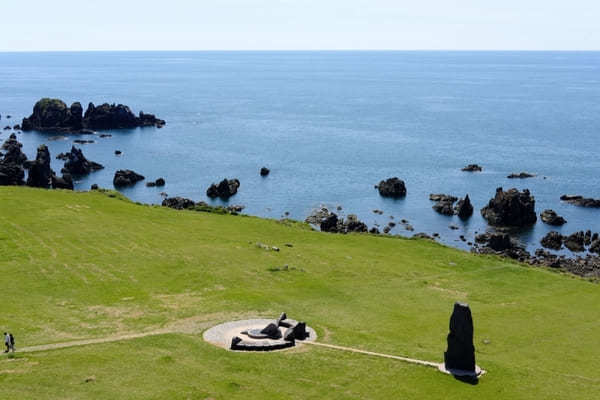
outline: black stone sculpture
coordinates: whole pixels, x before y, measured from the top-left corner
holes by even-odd
[[[449,371],[455,370],[466,371],[475,373],[476,369],[473,339],[473,323],[470,309],[468,305],[459,302],[455,303],[449,326],[450,332],[447,338],[448,345],[447,350],[444,354],[445,368]]]
[[[260,333],[266,335],[268,338],[273,339],[278,339],[281,337],[281,333],[277,325],[273,323],[270,323],[264,328],[260,331]]]
[[[295,339],[299,340],[303,340],[307,338],[308,334],[306,330],[306,323],[304,322],[299,322],[292,328],[294,329]]]

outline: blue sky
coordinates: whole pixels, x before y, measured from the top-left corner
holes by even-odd
[[[0,6],[0,51],[103,50],[210,50],[231,49],[239,50],[262,49],[407,49],[568,50],[600,50],[600,0],[304,0],[104,0],[100,1],[72,0],[4,0]]]

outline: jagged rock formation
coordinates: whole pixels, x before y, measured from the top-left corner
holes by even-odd
[[[264,177],[269,175],[270,171],[267,167],[262,167],[260,170],[260,175]]]
[[[213,183],[208,189],[206,193],[208,197],[213,198],[219,197],[223,199],[227,199],[232,196],[236,194],[240,185],[240,181],[237,179],[223,179],[218,185]]]
[[[66,154],[66,161],[62,170],[63,173],[68,173],[74,175],[84,175],[89,173],[93,171],[99,170],[105,168],[101,164],[88,160],[83,154],[82,150],[73,146],[70,152]],[[63,154],[59,154],[57,158],[59,157],[63,158]]]
[[[490,225],[497,226],[524,226],[532,224],[536,222],[537,218],[535,211],[535,200],[527,189],[521,192],[514,188],[504,192],[501,187],[496,190],[496,196],[490,200],[488,205],[481,209],[481,214],[487,221]]]
[[[123,129],[147,126],[163,127],[166,121],[158,119],[153,115],[140,112],[138,116],[134,115],[128,106],[120,104],[116,105],[106,103],[96,107],[90,102],[84,115],[81,103],[75,102],[69,107],[60,99],[43,98],[35,104],[31,116],[23,119],[21,126],[23,131],[32,131],[30,130],[65,132],[87,132],[91,130],[112,129]]]
[[[52,177],[54,174],[50,167],[50,154],[46,145],[40,145],[37,150],[37,155],[35,161],[27,162],[26,166],[29,170],[27,182],[27,185],[33,187],[50,188],[52,184]]]
[[[475,373],[476,369],[475,358],[475,349],[473,343],[473,324],[471,312],[469,306],[466,304],[456,302],[454,308],[450,321],[449,328],[450,331],[447,337],[448,348],[444,355],[445,368],[450,371],[454,370],[467,371]]]
[[[455,213],[462,219],[466,219],[472,216],[474,210],[469,198],[468,194],[467,194],[464,199],[460,199],[457,204],[455,208]]]
[[[390,197],[397,198],[406,196],[407,192],[405,182],[396,177],[394,177],[386,180],[382,180],[376,187],[378,190],[380,195],[384,197]]]
[[[15,134],[11,134],[9,138],[3,143],[2,148],[5,152],[0,161],[0,185],[4,186],[7,185],[23,185],[25,175],[23,165],[27,158],[21,149],[23,145],[17,141]]]

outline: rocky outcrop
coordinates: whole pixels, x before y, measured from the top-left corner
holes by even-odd
[[[453,371],[453,370],[464,371],[475,373],[476,369],[475,358],[475,350],[473,342],[473,324],[471,312],[469,306],[466,304],[455,302],[449,326],[449,333],[447,337],[447,349],[444,355],[444,361],[446,370]]]
[[[50,188],[52,184],[52,177],[54,173],[50,167],[50,154],[46,145],[40,145],[37,150],[37,155],[35,161],[28,162],[27,166],[29,170],[27,182],[27,185],[33,187],[46,188]]]
[[[586,198],[582,196],[578,195],[562,195],[560,198],[561,200],[574,205],[582,207],[593,208],[600,208],[600,199]]]
[[[564,246],[573,252],[581,252],[585,251],[585,241],[586,243],[585,234],[583,231],[579,231],[572,234],[564,238]]]
[[[82,150],[73,146],[70,152],[66,154],[66,161],[63,168],[62,167],[62,172],[74,175],[83,175],[105,168],[101,164],[88,160],[83,154]]]
[[[118,170],[115,174],[113,181],[114,186],[117,187],[129,186],[133,185],[139,181],[144,180],[145,177],[131,170]]]
[[[164,179],[165,178],[158,178],[154,181],[148,182],[146,184],[147,187],[161,187],[165,185],[166,183]]]
[[[462,168],[462,171],[469,172],[480,172],[484,169],[482,167],[477,164],[470,164]]]
[[[481,214],[491,226],[524,226],[532,224],[536,222],[537,218],[535,211],[535,199],[527,189],[521,192],[514,188],[504,192],[501,187],[496,190],[496,196],[490,200],[487,206],[481,209]]]
[[[27,158],[21,149],[23,145],[17,141],[15,134],[11,134],[9,138],[4,142],[1,148],[5,152],[0,159],[0,186],[13,185],[23,185],[25,175],[23,166]]]
[[[448,216],[454,215],[454,204],[459,198],[449,195],[443,194],[430,194],[429,199],[435,203],[432,207],[435,211],[441,214],[446,215],[450,215]]]
[[[186,198],[180,197],[174,197],[170,198],[163,199],[162,206],[171,208],[179,210],[187,209],[191,209],[195,206],[195,202],[192,200]]]
[[[33,113],[28,118],[24,118],[21,125],[22,131],[32,131],[30,130],[80,133],[105,129],[126,129],[147,126],[163,127],[165,121],[158,119],[153,115],[140,112],[138,116],[134,115],[128,107],[121,104],[115,105],[106,103],[96,107],[90,102],[84,115],[81,103],[75,102],[69,107],[61,100],[57,99],[43,98],[36,103],[33,109]]]
[[[380,195],[384,197],[391,197],[396,198],[405,197],[407,192],[405,182],[396,177],[394,177],[386,180],[382,180],[376,187],[378,190]]]
[[[513,173],[507,176],[508,179],[522,179],[531,178],[536,176],[535,174],[531,174],[526,172],[522,172],[518,173]]]
[[[547,234],[541,239],[541,244],[543,247],[555,250],[560,250],[562,247],[563,239],[562,235],[557,232],[553,231],[552,231]]]
[[[455,213],[462,219],[466,219],[471,217],[473,213],[474,210],[469,198],[468,194],[467,194],[464,199],[460,199],[457,204],[455,208]]]
[[[55,189],[62,189],[73,190],[74,188],[74,184],[71,175],[67,173],[64,173],[62,177],[58,177],[55,175],[52,176],[52,188]]]
[[[323,207],[323,208],[314,211],[310,216],[306,218],[306,222],[319,226],[320,230],[323,232],[347,234],[355,232],[362,233],[369,231],[366,224],[359,220],[357,216],[353,214],[349,214],[345,220],[343,218]]]
[[[264,177],[269,175],[270,171],[270,169],[266,167],[262,167],[260,170],[260,176],[262,176]]]
[[[557,214],[554,210],[548,209],[546,210],[545,210],[540,214],[541,220],[545,223],[549,225],[556,226],[561,226],[568,222],[562,217],[558,215]]]
[[[223,179],[218,185],[213,183],[208,189],[206,193],[208,197],[213,198],[219,197],[223,199],[227,199],[232,196],[236,194],[240,185],[240,181],[237,179]]]

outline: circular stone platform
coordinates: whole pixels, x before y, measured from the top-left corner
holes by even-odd
[[[239,350],[254,351],[268,351],[279,350],[294,347],[295,343],[292,341],[287,341],[282,338],[287,326],[279,326],[282,335],[280,339],[254,339],[241,332],[256,329],[260,330],[270,323],[275,323],[274,319],[251,319],[249,320],[244,320],[228,322],[215,326],[207,330],[203,334],[203,339],[212,344],[226,349],[231,350],[232,339],[237,336],[242,339]],[[307,338],[303,340],[297,340],[296,343],[301,343],[304,341],[315,341],[317,337],[316,333],[311,327],[306,327]]]

